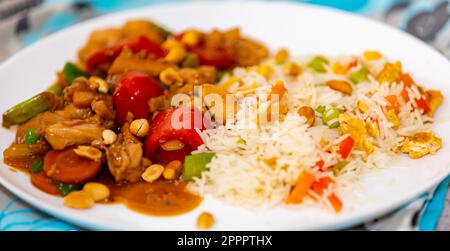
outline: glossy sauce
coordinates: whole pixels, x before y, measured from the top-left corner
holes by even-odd
[[[157,181],[152,183],[140,182],[132,184],[114,185],[108,185],[111,191],[111,198],[112,202],[117,202],[122,203],[132,210],[142,213],[157,216],[171,216],[186,213],[196,208],[200,203],[202,198],[190,192],[186,188],[187,182],[177,182]]]
[[[131,184],[116,184],[110,174],[106,171],[104,171],[93,181],[107,185],[111,191],[110,200],[102,204],[108,204],[119,203],[124,204],[127,208],[140,213],[156,216],[172,216],[186,213],[196,208],[201,203],[202,198],[197,195],[190,192],[186,189],[187,182],[182,181],[172,182],[164,181],[160,180],[152,183],[142,182]],[[36,184],[45,184],[45,182],[33,183],[37,178],[41,179],[45,176],[38,174],[31,174],[31,183],[38,189],[52,195],[59,195],[58,190],[55,184],[54,189],[48,189],[49,187],[36,186]],[[30,173],[26,167],[15,165],[14,171],[18,170],[30,175]]]

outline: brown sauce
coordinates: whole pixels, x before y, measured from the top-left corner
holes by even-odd
[[[190,192],[186,188],[187,182],[177,182],[157,181],[152,183],[140,182],[132,184],[116,185],[109,185],[111,192],[111,198],[112,202],[117,202],[122,203],[130,209],[142,213],[157,216],[171,216],[186,213],[194,209],[202,202],[200,197]]]
[[[134,211],[145,214],[155,216],[174,216],[189,212],[197,207],[203,199],[197,195],[190,192],[186,189],[187,182],[182,181],[172,182],[160,180],[152,183],[142,182],[131,184],[116,184],[110,174],[105,171],[103,171],[95,181],[107,185],[111,191],[110,200],[102,204],[110,204],[119,203],[123,204],[128,208]],[[28,168],[16,166],[11,170],[19,170],[29,175]],[[37,189],[42,190],[35,186]]]

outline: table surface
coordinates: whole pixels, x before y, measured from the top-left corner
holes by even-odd
[[[326,5],[372,17],[405,30],[413,18],[419,14],[433,15],[437,9],[443,7],[449,9],[449,0],[412,0],[408,1],[386,0],[382,1],[368,0],[335,0],[331,1],[327,0],[298,0],[295,2],[307,2],[317,4]],[[7,230],[68,230],[77,228],[46,215],[34,209],[17,198],[0,185],[0,229]],[[17,46],[10,48],[5,48],[5,37],[0,32],[0,61],[13,53],[21,47],[27,45],[52,32],[73,24],[77,22],[97,15],[144,5],[166,2],[161,0],[144,0],[124,1],[110,0],[112,1],[91,1],[93,13],[76,13],[76,18],[70,22],[63,25],[58,24],[54,27],[50,27],[52,22],[45,23],[46,27],[41,27],[40,30],[34,30],[25,35],[21,34],[19,38],[15,40],[22,42],[21,46]],[[441,41],[450,37],[450,20],[446,27],[441,29],[440,35],[433,40],[426,40],[429,38],[423,37],[422,39],[436,47],[445,55],[450,58],[450,41]],[[443,212],[440,219],[436,230],[443,230],[450,231],[450,188],[447,193]],[[12,211],[27,214],[27,221],[18,221],[13,217],[20,217],[20,213],[9,218],[3,217]],[[49,6],[57,4],[65,4],[73,2],[75,0],[45,0],[44,6]],[[420,34],[415,34],[413,30],[409,31],[420,37]],[[58,15],[63,10],[60,7]],[[48,14],[44,19],[50,19]],[[169,0],[179,2],[183,0]],[[19,0],[22,1],[28,1],[32,2],[32,0]],[[413,23],[420,26],[420,24]]]

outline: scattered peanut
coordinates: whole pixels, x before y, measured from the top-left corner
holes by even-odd
[[[298,64],[294,63],[287,63],[284,65],[284,69],[287,74],[294,77],[299,75],[303,72],[301,67]]]
[[[280,63],[280,64],[285,62],[288,58],[289,57],[289,53],[287,49],[283,48],[279,50],[275,55],[275,59],[276,63]]]
[[[145,181],[150,183],[157,180],[162,174],[164,170],[164,167],[161,165],[157,164],[153,164],[147,168],[141,176]]]
[[[182,149],[185,145],[182,141],[178,140],[174,139],[176,140],[171,140],[163,143],[162,145],[161,143],[161,148],[166,151],[174,151]]]
[[[306,122],[310,127],[314,125],[315,119],[315,113],[313,109],[311,107],[307,106],[303,106],[298,109],[298,114],[301,116],[305,117],[307,120]]]
[[[91,76],[89,79],[90,87],[97,90],[101,93],[105,94],[108,93],[109,89],[109,86],[107,82],[103,79],[95,76]]]
[[[192,30],[188,30],[183,36],[181,42],[189,46],[195,46],[200,42],[201,36],[200,32],[196,31],[198,30],[190,29]]]
[[[147,135],[149,130],[149,124],[147,120],[148,119],[137,119],[133,121],[132,121],[129,128],[130,132],[134,135],[139,137],[143,137]]]
[[[86,192],[80,191],[73,191],[64,198],[64,204],[69,207],[77,209],[86,209],[92,207],[95,203],[94,199],[88,194]]]
[[[186,55],[187,54],[186,50],[182,47],[175,47],[171,49],[170,49],[168,53],[165,57],[165,61],[176,64],[182,61]]]
[[[160,73],[159,77],[162,83],[166,84],[167,85],[171,85],[175,83],[182,83],[183,81],[183,80],[178,72],[173,68],[168,68],[166,69]]]
[[[346,81],[342,80],[331,80],[326,82],[326,84],[332,89],[338,91],[347,95],[352,95],[352,85]]]
[[[93,182],[89,182],[85,184],[82,191],[86,193],[96,202],[105,200],[110,196],[110,192],[109,188],[105,185],[100,183]]]
[[[78,155],[95,161],[99,161],[100,160],[102,156],[102,152],[98,149],[94,147],[90,146],[83,146],[81,145],[74,149],[74,152]]]
[[[114,131],[107,129],[102,132],[103,142],[104,144],[109,145],[113,144],[116,140],[117,139],[117,135]]]
[[[200,229],[205,230],[209,229],[215,224],[215,220],[212,214],[208,212],[202,212],[197,219],[197,227]]]
[[[182,166],[182,162],[178,160],[174,160],[174,161],[169,162],[165,168],[163,173],[163,177],[167,180],[174,180],[178,178],[181,174]]]

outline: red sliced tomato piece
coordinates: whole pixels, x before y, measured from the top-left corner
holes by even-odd
[[[147,118],[149,113],[148,101],[152,98],[163,95],[163,90],[154,78],[144,73],[136,72],[129,72],[121,77],[119,84],[113,95],[113,102],[116,109],[116,112],[119,122],[123,124],[126,120],[128,112],[132,113],[135,118]]]

